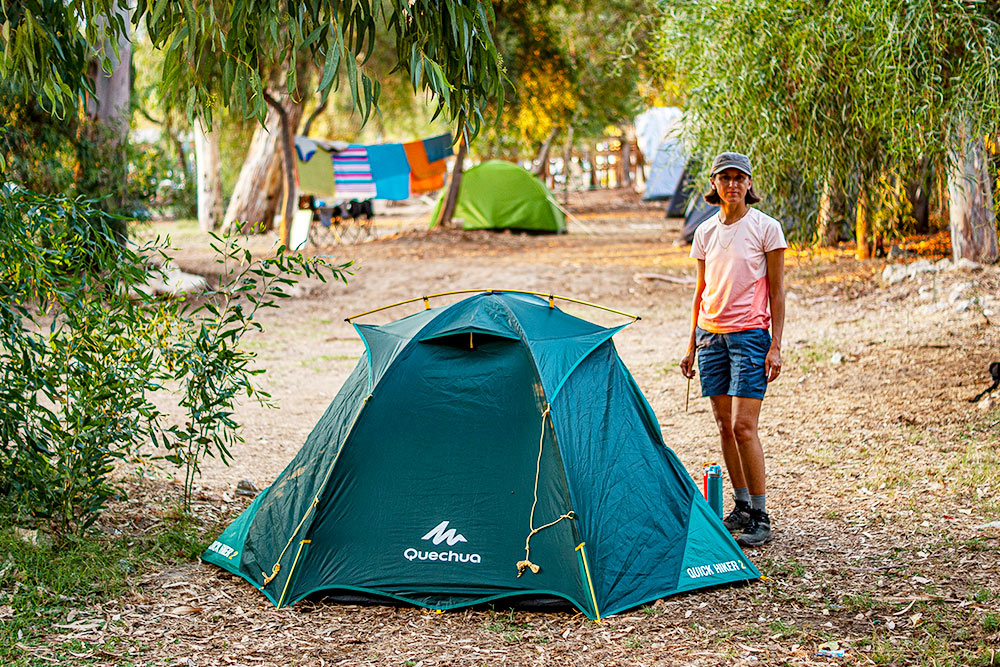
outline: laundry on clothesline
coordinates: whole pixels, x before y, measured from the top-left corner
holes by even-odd
[[[295,143],[300,192],[308,194],[342,198],[404,200],[413,195],[426,193],[443,188],[447,168],[444,160],[453,154],[450,134],[443,134],[431,138],[400,144],[359,145],[336,141],[327,141],[299,136],[295,137]]]

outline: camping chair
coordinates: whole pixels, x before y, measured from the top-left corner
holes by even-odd
[[[356,243],[373,238],[377,238],[377,232],[374,222],[374,212],[371,200],[342,202],[328,207],[326,202],[314,200],[314,216],[310,227],[309,240],[313,245],[324,246]]]

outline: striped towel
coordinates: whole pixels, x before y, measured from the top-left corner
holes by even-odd
[[[344,198],[370,199],[376,195],[376,187],[373,179],[366,146],[352,144],[346,149],[334,154],[332,158],[337,197]]]

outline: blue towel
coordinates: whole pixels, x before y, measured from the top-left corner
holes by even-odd
[[[367,145],[368,159],[371,169],[371,176],[375,183],[377,198],[391,200],[404,200],[410,197],[410,167],[402,144]]]
[[[454,154],[452,148],[452,140],[450,134],[445,134],[425,139],[423,141],[427,155],[427,161],[431,163],[437,161],[442,160]]]

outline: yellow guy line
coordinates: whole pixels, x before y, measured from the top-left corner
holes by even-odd
[[[568,297],[542,292],[522,290],[474,289],[465,289],[416,297],[370,310],[345,318],[345,321],[350,322],[361,317],[384,310],[423,300],[425,309],[429,308],[429,299],[451,295],[471,293],[502,293],[529,294],[548,298],[550,307],[554,307],[554,298],[595,308],[630,318],[637,321],[642,317],[596,304]]]
[[[581,542],[575,549],[580,552],[583,561],[588,584],[594,607],[597,622],[600,621],[600,615],[597,603],[588,563],[585,550],[585,542]]]

